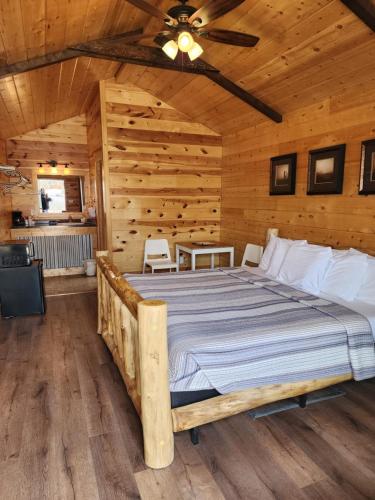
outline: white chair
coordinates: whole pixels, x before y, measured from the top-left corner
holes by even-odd
[[[253,244],[247,244],[244,252],[242,261],[241,266],[245,266],[246,262],[249,262],[253,264],[259,264],[261,260],[263,253],[264,249],[262,246]]]
[[[146,266],[151,267],[152,274],[157,269],[170,269],[170,273],[173,268],[177,271],[177,262],[172,262],[170,252],[168,241],[165,239],[159,239],[157,240],[145,240],[144,256],[143,273],[145,273]],[[154,256],[156,258],[150,258],[150,256]]]

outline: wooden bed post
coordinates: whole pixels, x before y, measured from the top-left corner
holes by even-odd
[[[143,429],[145,462],[150,467],[156,469],[167,467],[172,463],[174,456],[174,442],[169,381],[169,370],[167,336],[167,306],[165,302],[156,300],[145,300],[138,303],[138,319],[139,353],[141,388],[141,417]]]

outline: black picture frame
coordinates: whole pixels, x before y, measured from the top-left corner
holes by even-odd
[[[359,186],[359,194],[364,195],[375,194],[375,139],[364,141],[362,143],[361,164]]]
[[[271,158],[270,163],[270,195],[291,195],[295,194],[296,175],[297,157],[297,153],[289,154]]]
[[[313,150],[309,152],[308,178],[307,195],[313,195],[336,194],[342,194],[343,186],[346,146],[344,143],[339,145]]]

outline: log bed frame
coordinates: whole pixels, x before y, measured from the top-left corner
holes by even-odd
[[[301,395],[352,379],[352,374],[300,382],[270,385],[245,390],[219,396],[200,402],[172,409],[168,373],[167,310],[166,302],[155,300],[144,300],[138,293],[123,277],[110,260],[107,251],[97,252],[98,304],[98,332],[103,338],[109,349],[125,383],[127,391],[141,420],[143,431],[145,464],[154,469],[167,468],[174,460],[174,432],[187,430],[273,402]]]

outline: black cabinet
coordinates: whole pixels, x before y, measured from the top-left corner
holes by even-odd
[[[21,316],[35,314],[45,314],[45,305],[43,281],[42,264],[42,260],[34,260],[30,266],[7,268],[0,268],[0,292],[1,314],[4,317]]]

